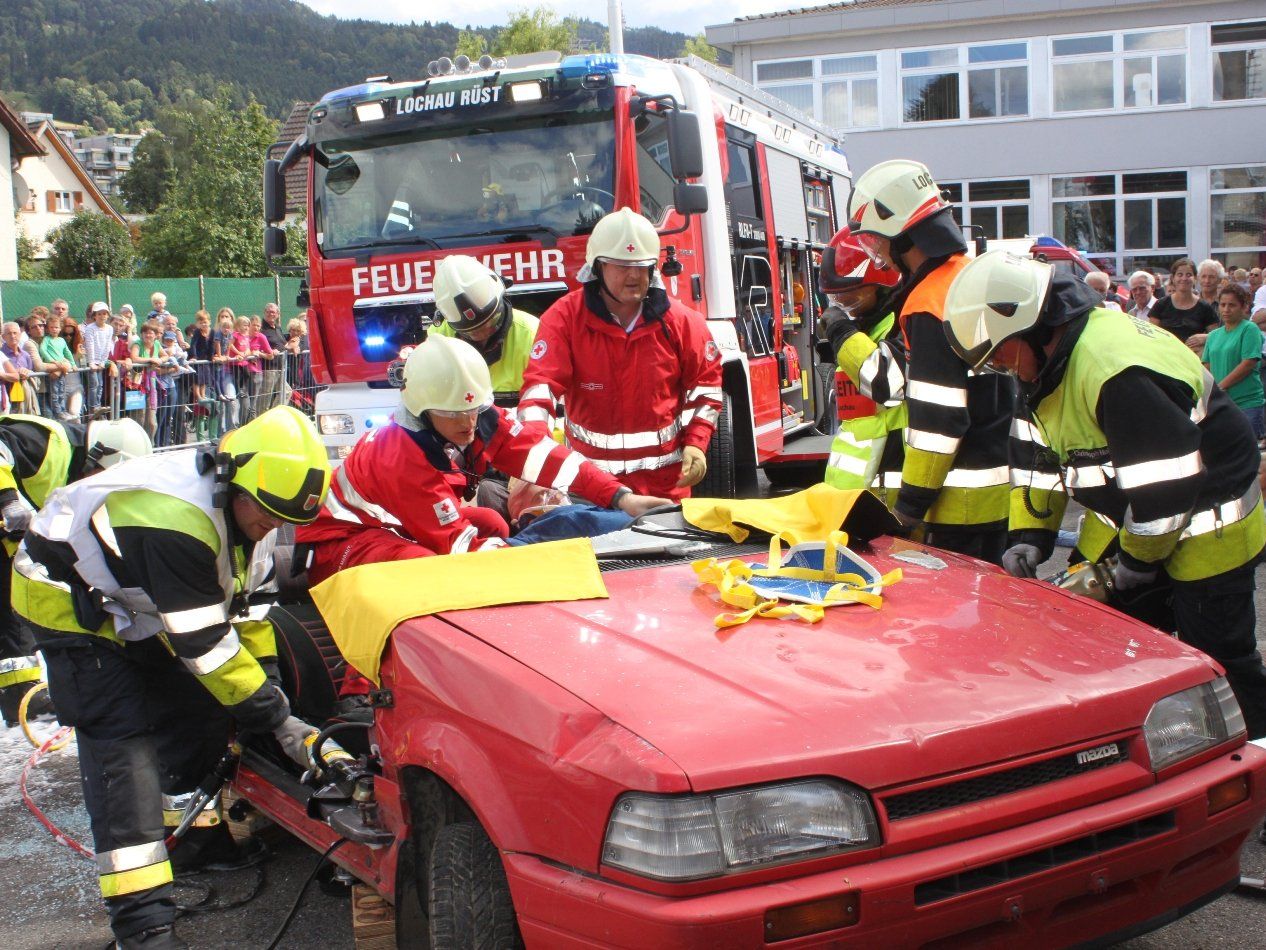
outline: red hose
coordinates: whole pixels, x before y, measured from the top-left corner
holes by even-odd
[[[19,788],[22,799],[31,813],[56,840],[70,848],[86,859],[95,859],[95,852],[61,830],[38,806],[28,792],[27,784],[30,771],[57,742],[64,738],[72,731],[71,727],[63,726],[30,755],[20,777]],[[169,851],[179,842],[174,835],[169,835],[163,842]]]

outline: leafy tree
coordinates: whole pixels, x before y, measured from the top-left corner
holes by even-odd
[[[140,234],[145,276],[190,276],[251,277],[267,273],[262,251],[262,216],[261,170],[264,153],[276,136],[277,124],[267,117],[261,104],[251,99],[244,109],[234,108],[231,90],[224,88],[217,94],[209,112],[192,124],[186,164],[178,168],[168,198],[145,223]]]
[[[459,34],[453,56],[466,55],[473,61],[477,60],[487,52],[487,40],[481,33],[464,30]]]
[[[170,142],[161,132],[151,131],[142,138],[135,148],[131,168],[120,178],[119,187],[128,209],[132,213],[153,213],[165,201],[172,183],[174,172]]]
[[[19,227],[17,232],[16,239],[18,274],[19,280],[38,280],[46,278],[49,267],[47,260],[37,260],[36,255],[39,249],[37,242],[31,238]]]
[[[100,277],[107,275],[113,277],[131,277],[135,268],[135,253],[127,227],[113,218],[99,212],[80,210],[69,221],[53,230],[48,237],[52,246],[49,267],[50,276],[55,279]]]
[[[557,14],[547,6],[539,6],[533,10],[525,8],[517,11],[511,15],[510,22],[496,36],[493,42],[493,53],[498,56],[505,56],[551,50],[567,53],[577,47],[577,23],[571,19],[559,20]]]
[[[682,56],[694,55],[714,64],[718,61],[718,50],[708,43],[704,33],[700,33],[696,36],[687,38],[684,47],[681,52]]]

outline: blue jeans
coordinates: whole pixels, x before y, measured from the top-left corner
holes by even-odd
[[[90,411],[101,404],[103,384],[103,370],[89,370],[86,374],[86,409]]]
[[[178,391],[175,384],[165,388],[159,387],[158,392],[157,433],[154,442],[159,447],[178,444],[177,434],[175,430],[177,407]]]
[[[60,419],[67,411],[65,388],[65,381],[61,377],[48,381],[47,390],[47,398],[45,408],[45,415],[55,419]]]
[[[1266,419],[1264,419],[1264,407],[1259,406],[1248,408],[1240,407],[1241,411],[1249,421],[1253,429],[1256,438],[1260,441],[1266,438]]]

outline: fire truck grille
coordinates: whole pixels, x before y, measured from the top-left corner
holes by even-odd
[[[1166,812],[1021,855],[917,885],[915,889],[915,906],[922,906],[1008,882],[1103,853],[1172,831],[1176,826],[1175,813]]]
[[[896,821],[977,802],[1039,786],[1062,779],[1096,771],[1129,760],[1128,742],[1117,741],[1117,753],[1083,763],[1078,761],[1078,751],[992,774],[891,796],[883,800],[889,820]]]

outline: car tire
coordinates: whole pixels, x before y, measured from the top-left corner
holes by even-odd
[[[445,826],[438,831],[430,856],[427,891],[430,945],[431,950],[514,950],[523,946],[500,853],[478,822],[464,821]]]
[[[692,496],[706,498],[735,498],[737,493],[737,460],[735,448],[735,437],[730,394],[724,394],[722,408],[707,453],[707,471],[703,479],[691,489]]]

